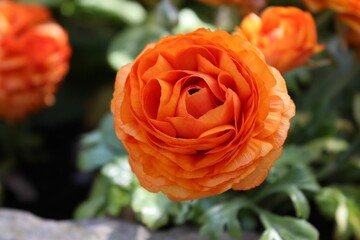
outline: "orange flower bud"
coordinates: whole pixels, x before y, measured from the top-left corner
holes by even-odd
[[[281,72],[285,72],[291,69],[301,66],[306,63],[311,56],[322,48],[322,47],[317,44],[317,36],[316,27],[312,15],[297,8],[293,7],[270,7],[264,10],[260,16],[260,17],[254,14],[251,14],[245,17],[241,23],[239,28],[237,28],[235,34],[240,34],[256,46],[263,52],[268,63],[269,64],[275,67]]]
[[[60,82],[68,71],[68,64],[71,50],[69,46],[67,33],[57,24],[52,21],[50,13],[46,8],[38,5],[29,5],[0,0],[0,117],[10,121],[14,121],[21,120],[30,113],[35,111],[45,106],[51,106],[54,102],[54,95]]]

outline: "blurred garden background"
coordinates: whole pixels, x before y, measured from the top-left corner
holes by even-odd
[[[360,38],[360,29],[342,21],[336,8],[326,7],[311,13],[315,19],[319,43],[325,46],[323,50],[313,55],[307,63],[283,73],[290,94],[296,105],[296,116],[292,119],[283,154],[269,173],[268,177],[262,185],[252,190],[243,192],[229,191],[220,195],[194,201],[172,202],[164,195],[151,193],[140,187],[128,164],[126,152],[115,135],[110,107],[116,73],[120,67],[132,61],[148,43],[155,42],[164,36],[188,32],[200,28],[220,29],[233,32],[250,10],[258,14],[269,6],[294,6],[306,11],[310,11],[304,0],[255,0],[250,5],[234,4],[210,5],[204,2],[192,0],[23,0],[15,2],[30,4],[40,4],[50,9],[54,20],[68,32],[71,49],[71,56],[68,73],[60,84],[54,105],[32,113],[22,120],[16,122],[0,121],[0,191],[1,207],[27,210],[41,217],[53,219],[82,219],[102,217],[113,217],[139,222],[154,230],[186,224],[198,226],[202,235],[217,239],[224,230],[239,239],[242,231],[255,231],[264,239],[360,239],[360,76],[359,59],[360,40],[355,41],[350,33]],[[360,26],[360,5],[353,13]],[[345,5],[348,1],[338,1]]]

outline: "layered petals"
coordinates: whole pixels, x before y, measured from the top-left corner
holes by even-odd
[[[265,179],[269,169],[280,155],[290,125],[289,120],[295,113],[295,107],[287,92],[284,80],[279,72],[266,64],[264,57],[259,50],[241,37],[223,32],[201,29],[187,34],[165,37],[156,44],[149,45],[134,62],[119,69],[116,79],[115,88],[111,105],[116,133],[128,152],[130,165],[143,187],[153,192],[163,192],[171,199],[176,201],[202,198],[222,193],[232,188],[238,190],[246,190],[257,186]]]
[[[244,18],[240,25],[236,30],[236,34],[240,35],[247,39],[261,50],[265,56],[267,63],[276,68],[281,72],[285,72],[294,68],[304,65],[314,53],[321,50],[323,47],[317,44],[317,35],[315,23],[311,14],[294,7],[269,7],[263,11],[261,15],[250,14]]]

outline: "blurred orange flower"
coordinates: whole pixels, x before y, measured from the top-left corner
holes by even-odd
[[[281,72],[285,72],[294,68],[304,65],[314,53],[321,50],[322,46],[317,44],[317,30],[312,15],[297,8],[293,7],[269,7],[263,11],[260,17],[254,14],[250,14],[244,18],[239,27],[235,31],[235,33],[240,35],[247,39],[264,53],[267,63],[275,67]]]
[[[345,31],[340,32],[345,36],[343,36],[347,41],[350,46],[354,47],[357,52],[357,55],[360,56],[360,0],[321,0],[323,1],[317,0],[303,0],[304,4],[311,10],[316,12],[320,10],[327,8],[331,9],[337,13],[337,18],[347,26]]]
[[[203,28],[188,34],[165,37],[157,43],[148,45],[133,63],[120,68],[116,77],[115,88],[111,105],[116,133],[128,151],[130,164],[142,186],[152,192],[162,192],[174,201],[196,199],[222,193],[230,189],[245,190],[255,187],[262,183],[274,162],[281,154],[283,145],[290,125],[289,120],[295,113],[295,107],[287,92],[284,79],[276,69],[267,65],[261,52],[247,41],[236,35],[231,35],[223,31],[212,32]]]
[[[67,33],[57,24],[52,21],[50,13],[46,8],[38,5],[29,5],[0,0],[0,117],[10,121],[15,121],[20,120],[30,113],[39,109],[45,106],[51,106],[54,102],[54,95],[58,87],[59,83],[67,72],[70,54],[71,50],[69,46]]]

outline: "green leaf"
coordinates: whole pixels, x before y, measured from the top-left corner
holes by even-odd
[[[77,219],[82,219],[93,218],[99,215],[103,209],[106,203],[106,198],[108,190],[110,186],[110,183],[108,179],[100,175],[96,178],[94,182],[88,199],[84,202],[78,206],[74,214],[74,218]]]
[[[117,158],[113,162],[106,164],[101,170],[102,174],[110,179],[112,183],[124,189],[130,190],[136,178],[134,176],[130,168],[130,166],[128,162],[127,156],[123,157]]]
[[[106,201],[106,196],[95,196],[97,197],[93,197],[80,204],[75,211],[74,216],[74,218],[78,220],[83,219],[88,219],[93,218],[97,216],[100,209],[105,205]]]
[[[94,147],[82,149],[80,148],[79,152],[78,161],[77,161],[79,169],[82,171],[90,171],[100,167],[114,160],[115,156],[113,152],[108,149],[104,142],[101,142],[94,146]]]
[[[167,35],[166,31],[160,27],[151,25],[149,26],[144,25],[140,26],[128,28],[123,31],[114,37],[109,45],[107,57],[108,61],[113,69],[118,70],[122,66],[126,64],[130,63],[139,55],[146,45],[152,42],[156,42],[163,36]]]
[[[205,212],[201,220],[202,222],[202,226],[199,233],[203,236],[207,236],[213,239],[220,239],[224,232],[226,228],[231,236],[236,237],[241,237],[241,227],[237,215],[239,210],[248,206],[249,204],[248,200],[241,198],[235,198],[230,201],[226,202],[222,202],[213,206],[209,210]]]
[[[336,209],[338,204],[338,199],[341,198],[341,194],[342,195],[340,191],[336,189],[328,187],[324,188],[323,188],[315,195],[315,200],[320,210],[326,217],[330,218],[334,218]]]
[[[120,156],[127,156],[127,153],[125,149],[118,138],[116,137],[113,122],[113,117],[111,113],[108,113],[102,120],[98,129],[84,135],[81,140],[80,145],[78,160],[78,166],[80,170],[85,171],[89,171],[93,170],[113,161]]]
[[[133,193],[132,197],[131,206],[133,210],[136,214],[137,218],[149,228],[153,230],[158,228],[167,224],[169,220],[168,215],[166,211],[169,201],[165,196],[161,194],[157,194],[149,192],[142,187],[138,187]]]
[[[256,196],[255,194],[255,199],[258,200],[262,199],[272,194],[276,193],[280,193],[282,192],[287,194],[292,191],[295,191],[290,189],[294,188],[298,190],[316,191],[320,188],[314,176],[307,166],[301,164],[297,164],[292,166],[284,175],[274,181],[266,185],[261,186],[258,190]]]
[[[315,199],[317,204],[321,211],[325,216],[333,219],[336,221],[335,238],[338,239],[348,239],[352,235],[354,235],[356,239],[360,239],[360,191],[357,186],[335,186],[333,187],[327,187],[322,189],[317,195]]]
[[[115,133],[114,124],[114,118],[111,112],[105,115],[105,116],[102,120],[100,126],[100,130],[102,135],[102,139],[101,139],[112,152],[117,156],[124,156],[128,154],[120,141],[117,137]]]
[[[208,23],[203,22],[196,14],[192,9],[184,8],[179,13],[179,21],[178,25],[173,29],[173,33],[178,34],[190,32],[199,28],[206,28],[214,30],[215,28],[216,27]]]
[[[259,210],[260,219],[268,231],[263,234],[262,239],[278,239],[276,238],[283,240],[315,240],[319,239],[319,234],[315,227],[308,222],[304,220],[291,217],[286,217],[275,215],[267,211],[263,210]],[[275,236],[275,238],[267,238],[271,236]]]
[[[38,4],[46,6],[50,6],[51,7],[60,5],[63,1],[64,0],[20,0],[19,2],[25,3],[28,4]]]
[[[112,185],[109,190],[108,195],[106,206],[106,212],[112,216],[118,216],[120,213],[123,207],[128,206],[130,203],[130,192],[126,191],[115,185]]]
[[[295,208],[296,213],[297,217],[303,218],[306,219],[309,217],[310,213],[310,207],[306,197],[305,196],[302,191],[301,192],[298,188],[292,187],[286,189],[285,190],[288,194]]]
[[[277,231],[271,228],[270,229],[266,229],[261,236],[259,240],[282,240],[282,239],[279,235]]]
[[[353,234],[354,234],[356,239],[360,239],[360,209],[359,202],[356,202],[352,200],[349,200],[347,203],[347,207],[349,211],[349,221],[352,228]]]
[[[355,94],[353,102],[353,112],[354,118],[358,126],[360,126],[360,93],[356,93],[358,94]]]
[[[292,144],[294,145],[288,145],[284,146],[282,156],[275,162],[275,166],[286,165],[291,165],[300,163],[307,164],[316,158],[320,156],[321,152],[317,149],[310,148],[309,146],[305,145],[298,145]]]
[[[140,3],[134,1],[120,0],[76,0],[76,4],[80,7],[88,10],[100,13],[105,14],[121,21],[132,25],[137,24],[143,23],[145,21],[147,14],[145,10]]]

